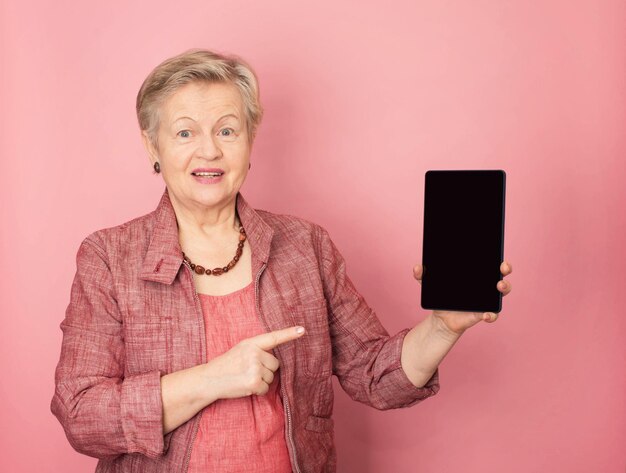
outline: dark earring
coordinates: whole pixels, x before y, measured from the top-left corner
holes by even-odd
[[[159,162],[155,162],[154,165],[154,169],[155,173],[160,173],[160,166]]]
[[[249,163],[249,170],[251,167],[251,163]]]

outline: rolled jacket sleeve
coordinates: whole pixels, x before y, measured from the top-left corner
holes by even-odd
[[[163,436],[161,386],[160,382],[161,372],[155,371],[125,377],[125,354],[122,319],[115,296],[114,283],[105,252],[92,234],[81,243],[76,258],[77,269],[71,289],[70,302],[60,326],[63,336],[60,358],[55,373],[55,390],[50,409],[60,422],[72,447],[79,452],[96,458],[111,459],[126,453],[139,453],[155,458],[166,453],[172,432]]]
[[[417,387],[411,383],[401,365],[402,342],[410,329],[404,329],[391,337],[364,298],[356,289],[347,274],[345,261],[326,230],[320,226],[318,240],[325,297],[328,303],[329,323],[332,344],[333,370],[344,390],[352,399],[381,410],[409,407],[439,392],[439,372],[438,368],[423,387]]]

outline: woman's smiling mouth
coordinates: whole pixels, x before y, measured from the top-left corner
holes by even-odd
[[[212,169],[194,169],[191,173],[195,180],[201,183],[207,183],[211,184],[220,182],[224,173],[223,169],[210,168]]]

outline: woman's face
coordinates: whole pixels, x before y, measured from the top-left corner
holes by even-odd
[[[144,131],[144,142],[151,156],[152,163],[159,161],[162,175],[171,197],[187,207],[205,207],[225,205],[235,198],[247,175],[249,165],[250,147],[241,95],[233,84],[193,82],[182,87],[166,100],[160,109],[160,124],[158,132],[159,151],[154,150]],[[206,175],[210,170],[219,169],[223,174],[217,178]]]

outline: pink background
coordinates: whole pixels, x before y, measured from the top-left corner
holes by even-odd
[[[466,333],[441,364],[440,394],[410,409],[380,412],[349,400],[335,379],[335,411],[339,472],[624,472],[626,465],[625,298],[626,162],[626,4],[622,1],[390,1],[242,2],[88,2],[14,0],[0,3],[1,195],[1,296],[0,472],[93,472],[96,460],[74,452],[49,408],[61,340],[59,327],[68,301],[78,245],[87,234],[154,210],[164,186],[160,177],[153,175],[141,144],[134,111],[134,99],[144,77],[161,60],[194,46],[241,54],[258,71],[266,114],[253,152],[251,173],[241,192],[255,207],[305,217],[326,227],[347,260],[350,276],[391,333],[417,323],[428,314],[419,306],[419,286],[412,276],[412,266],[420,261],[424,173],[430,169],[505,169],[507,176],[505,259],[513,264],[512,293],[504,299],[501,317],[494,325],[480,324]]]

